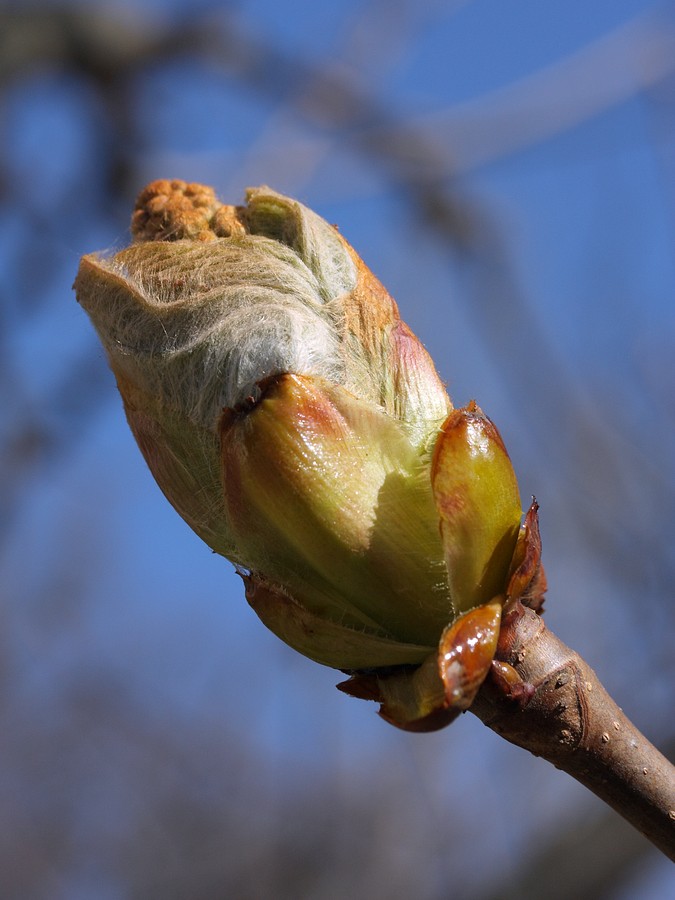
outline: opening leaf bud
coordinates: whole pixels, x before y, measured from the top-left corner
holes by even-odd
[[[490,666],[517,545],[520,568],[510,582],[524,585],[536,562],[525,551],[517,482],[497,429],[475,405],[455,411],[425,349],[400,318],[396,304],[337,230],[304,206],[265,187],[248,190],[245,206],[222,205],[209,187],[159,180],[142,191],[132,218],[133,244],[116,254],[84,256],[75,282],[77,297],[93,321],[113,369],[131,429],[158,484],[173,506],[212,549],[228,558],[244,573],[247,599],[266,625],[293,647],[316,661],[353,673],[347,692],[380,700],[385,719],[414,730],[440,726],[469,704]],[[468,657],[460,646],[475,648]]]

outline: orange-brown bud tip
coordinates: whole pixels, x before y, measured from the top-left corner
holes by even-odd
[[[131,232],[135,241],[162,241],[188,239],[199,241],[211,241],[217,238],[245,232],[244,226],[238,218],[235,207],[226,206],[218,201],[212,188],[196,183],[187,183],[181,180],[162,180],[154,180],[142,190],[137,199],[131,222]]]

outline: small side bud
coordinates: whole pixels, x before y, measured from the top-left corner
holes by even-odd
[[[517,482],[509,457],[499,433],[494,425],[474,403],[465,408],[454,410],[445,421],[435,449],[431,469],[433,491],[439,514],[446,564],[449,575],[451,592],[457,610],[462,612],[489,601],[494,596],[505,593],[508,574],[517,540],[522,512]]]

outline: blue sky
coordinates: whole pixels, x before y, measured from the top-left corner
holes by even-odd
[[[667,628],[672,606],[657,575],[672,566],[673,474],[673,170],[672,71],[560,132],[509,150],[511,130],[538,134],[557,107],[539,106],[537,73],[550,68],[557,102],[582,108],[612,81],[602,49],[644,41],[647,57],[609,55],[630,85],[646,75],[663,41],[675,42],[672,4],[551,2],[275,3],[262,0],[233,4],[147,3],[138,22],[189,22],[200,10],[220,28],[228,10],[240,32],[354,84],[397,121],[422,130],[446,173],[441,183],[480,214],[502,259],[474,268],[417,218],[396,176],[363,148],[368,122],[334,126],[304,108],[308,85],[261,92],[212,60],[182,58],[141,68],[130,82],[137,187],[157,176],[211,183],[226,201],[237,202],[248,184],[267,183],[306,202],[339,227],[398,300],[403,315],[426,344],[459,404],[475,396],[505,434],[525,497],[535,492],[540,500],[551,589],[547,615],[561,636],[588,657],[637,724],[664,740],[673,734],[656,713],[668,699],[668,683],[649,677],[655,660],[667,664]],[[461,809],[473,830],[482,826],[471,797],[512,810],[529,781],[529,820],[510,831],[490,830],[495,862],[480,875],[484,885],[515,864],[528,841],[563,817],[598,807],[576,784],[501,742],[469,715],[440,735],[412,739],[385,727],[371,708],[336,693],[337,674],[302,660],[268,634],[245,604],[241,584],[228,563],[210,554],[162,498],[136,450],[92,329],[70,290],[80,254],[124,245],[132,195],[107,208],[102,186],[113,133],[100,97],[85,79],[46,62],[8,83],[0,110],[4,139],[5,192],[0,221],[6,368],[11,389],[0,423],[0,436],[32,423],[53,449],[23,461],[20,501],[0,555],[8,607],[9,723],[19,723],[43,751],[71,713],[72,692],[86,682],[171,734],[234,729],[271,786],[281,774],[291,782],[334,777],[340,785],[386,760],[402,794],[434,795],[440,823],[445,806]],[[65,896],[124,897],[107,861],[93,853],[74,855],[58,876]],[[75,827],[119,834],[136,813],[130,798],[106,819],[112,793],[98,794],[75,774]],[[634,574],[648,608],[642,620],[631,601],[636,591],[620,568],[621,548],[649,544],[658,527],[656,558]],[[84,362],[97,392],[86,416],[78,417],[67,379]],[[597,81],[576,87],[562,64],[582,51],[598,51]],[[114,745],[106,732],[79,748],[91,765],[92,784]],[[660,862],[654,855],[639,897],[663,897]],[[612,472],[601,441],[623,449]],[[478,310],[502,303],[498,328]],[[598,430],[582,430],[572,413],[582,408]],[[504,123],[497,113],[505,102],[523,118]],[[8,781],[19,786],[28,776],[18,762]],[[132,17],[132,6],[89,4]],[[458,840],[457,857],[471,858],[471,840]],[[493,785],[485,772],[511,772]],[[543,339],[537,354],[527,343],[533,334]],[[520,313],[508,306],[512,290],[519,296]],[[527,375],[530,351],[539,366]]]

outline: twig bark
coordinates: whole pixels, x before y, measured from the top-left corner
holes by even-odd
[[[496,658],[513,666],[524,681],[534,686],[534,693],[525,705],[513,699],[493,681],[488,680],[470,708],[485,724],[509,741],[547,760],[579,781],[612,807],[671,859],[675,860],[675,768],[634,726],[609,696],[593,671],[582,659],[547,629],[541,617],[519,604],[505,616]]]

